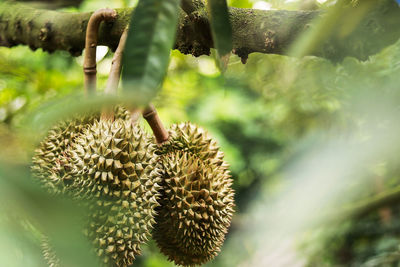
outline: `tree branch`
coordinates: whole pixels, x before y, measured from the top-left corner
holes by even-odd
[[[44,51],[66,50],[75,56],[80,55],[85,43],[85,31],[91,13],[70,13],[36,9],[23,5],[3,1],[0,5],[0,46],[28,45],[34,50],[41,47]],[[335,19],[330,31],[323,33],[307,54],[326,58],[337,61],[347,56],[352,56],[363,60],[398,40],[400,36],[400,13],[398,5],[393,0],[381,0],[374,2],[373,8],[364,15],[351,32],[345,32],[349,27],[349,18],[353,13],[363,9],[355,9],[345,10],[344,15]],[[319,11],[307,11],[261,10],[229,8],[233,34],[233,52],[244,59],[252,52],[279,54],[287,54],[289,48],[305,30],[316,26],[315,19],[321,18],[325,14]],[[186,54],[197,56],[210,54],[210,50],[213,46],[206,11],[194,12],[188,15],[182,11],[176,39],[175,48]],[[119,9],[117,19],[113,22],[104,23],[99,29],[99,45],[106,45],[115,51],[121,35],[129,21],[132,9]]]
[[[190,14],[198,10],[205,8],[205,6],[202,0],[182,0],[181,2],[181,6],[184,11],[188,14]]]

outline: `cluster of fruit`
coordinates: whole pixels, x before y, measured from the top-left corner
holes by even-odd
[[[74,119],[62,123],[51,129],[34,154],[32,171],[45,188],[56,194],[67,195],[82,203],[88,203],[90,212],[86,220],[87,226],[84,232],[92,243],[97,254],[106,266],[129,266],[140,252],[140,246],[152,236],[164,254],[178,265],[191,266],[203,264],[217,255],[223,242],[232,218],[234,203],[234,193],[231,187],[232,182],[227,164],[222,153],[214,140],[201,128],[191,123],[176,124],[170,127],[168,140],[159,145],[136,123],[132,123],[130,112],[121,107],[115,109],[113,119],[107,119],[97,115]]]

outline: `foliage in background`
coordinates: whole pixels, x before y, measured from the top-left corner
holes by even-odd
[[[168,73],[161,92],[155,101],[165,125],[189,120],[207,128],[219,142],[231,167],[236,193],[237,213],[221,255],[206,266],[286,266],[304,265],[315,266],[378,266],[400,262],[399,242],[400,238],[399,209],[395,206],[373,212],[364,218],[303,229],[295,232],[295,247],[280,244],[274,253],[264,251],[268,246],[255,238],[268,239],[263,230],[278,224],[286,224],[284,215],[280,221],[249,229],[250,219],[264,220],[269,205],[286,193],[286,186],[293,182],[287,172],[292,165],[315,148],[326,144],[332,139],[354,139],[362,145],[370,140],[372,134],[363,127],[373,122],[377,129],[396,133],[400,77],[400,41],[364,62],[349,57],[337,64],[315,57],[294,58],[275,55],[251,54],[245,66],[236,56],[231,56],[226,73],[222,75],[212,57],[203,56],[196,58],[173,51]],[[43,266],[39,256],[40,232],[30,224],[30,219],[47,228],[46,216],[56,210],[50,205],[27,207],[16,188],[22,188],[24,193],[32,191],[27,198],[45,204],[49,196],[33,185],[31,177],[25,172],[14,174],[13,169],[27,168],[33,144],[24,139],[11,142],[15,129],[24,130],[23,120],[41,104],[83,90],[83,78],[81,61],[61,52],[49,54],[38,51],[32,52],[26,47],[0,48],[0,92],[1,148],[10,147],[14,149],[2,149],[1,158],[19,165],[1,168],[0,200],[2,204],[11,203],[11,207],[0,205],[0,247],[8,247],[0,258],[6,260],[8,266]],[[348,180],[338,195],[332,209],[337,210],[351,202],[374,195],[399,184],[399,164],[386,152],[373,164],[360,162],[366,174],[360,179]],[[326,7],[335,1],[266,1],[230,0],[230,6],[287,9]],[[151,242],[135,263],[136,266],[171,266]],[[80,7],[67,10],[92,10],[107,6],[118,7],[131,6],[138,1],[102,1],[86,0]],[[103,89],[113,54],[107,53],[100,61],[98,68],[100,76],[99,87]],[[54,224],[54,232],[60,231],[61,250],[73,242],[64,236],[67,227],[61,227]],[[291,214],[290,205],[280,207],[280,212]],[[8,183],[15,176],[20,177],[18,186]],[[351,161],[348,155],[335,154],[333,158],[342,158]],[[299,181],[299,195],[307,185]],[[332,174],[325,170],[320,179]],[[310,191],[316,194],[322,188],[314,188]],[[44,213],[42,221],[34,216]],[[313,166],[318,170],[320,162],[316,161]],[[338,185],[342,179],[337,171]],[[323,196],[315,201],[323,202]],[[77,216],[72,208],[71,214]]]

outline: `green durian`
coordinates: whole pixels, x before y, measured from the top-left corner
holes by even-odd
[[[87,226],[84,232],[93,243],[97,254],[106,266],[126,266],[131,265],[135,255],[140,254],[140,244],[146,241],[150,235],[150,230],[154,224],[155,208],[158,204],[157,199],[159,187],[159,176],[156,172],[156,165],[155,146],[148,142],[149,137],[137,126],[132,125],[130,113],[125,108],[117,107],[114,113],[115,120],[102,120],[98,114],[82,119],[76,119],[60,123],[50,131],[33,158],[33,171],[46,188],[56,193],[63,193],[72,196],[77,200],[90,200],[78,204],[90,206],[87,221]],[[47,246],[45,256],[54,263],[57,259],[52,257],[51,246]]]
[[[36,150],[32,159],[32,171],[35,177],[37,177],[43,187],[52,193],[63,193],[68,191],[68,187],[72,185],[74,182],[70,173],[70,160],[71,156],[69,150],[74,143],[77,137],[89,126],[97,119],[94,115],[81,118],[76,118],[61,122],[50,130],[45,138]]]
[[[76,194],[81,197],[95,200],[90,216],[87,233],[89,238],[95,245],[97,253],[102,259],[104,263],[109,263],[114,266],[127,266],[131,264],[135,256],[140,254],[140,245],[150,238],[150,231],[154,224],[155,208],[159,205],[157,201],[160,179],[157,170],[157,158],[155,154],[155,145],[147,141],[149,137],[137,126],[133,126],[130,121],[117,119],[114,121],[104,120],[96,122],[83,133],[76,141],[73,151],[72,162],[73,160]]]
[[[136,197],[130,201],[128,200],[118,200],[114,201],[100,200],[95,203],[91,208],[89,223],[85,232],[88,237],[92,242],[97,255],[101,260],[104,266],[121,266],[125,267],[131,265],[136,256],[141,254],[140,245],[148,241],[149,233],[155,224],[154,217],[154,208],[158,205],[153,194],[150,198],[145,196],[141,197]],[[136,195],[132,191],[131,196]]]
[[[156,224],[154,229],[153,236],[162,252],[172,261],[179,265],[188,266],[200,265],[214,258],[219,252],[230,224],[234,210],[234,192],[231,187],[232,181],[227,164],[223,159],[223,154],[219,149],[215,141],[211,139],[205,131],[197,126],[190,123],[186,123],[171,126],[169,141],[159,147],[162,178],[160,204],[157,209]]]
[[[80,190],[77,192],[81,197],[86,195],[89,198],[109,197],[117,199],[122,199],[127,198],[126,193],[148,184],[153,185],[157,184],[157,175],[155,168],[157,161],[155,154],[155,146],[148,142],[148,137],[140,127],[132,125],[130,121],[125,121],[121,119],[117,119],[113,121],[107,120],[95,121],[93,125],[89,128],[76,140],[71,157],[73,169],[71,172],[76,180],[76,189]]]
[[[162,155],[170,152],[181,151],[187,151],[206,162],[212,164],[224,167],[222,168],[228,169],[229,165],[224,161],[224,153],[220,151],[217,142],[211,138],[207,132],[202,128],[190,122],[185,122],[187,123],[174,124],[170,127],[169,134],[169,138],[167,142],[163,143],[163,145],[158,147],[158,154]]]
[[[49,131],[47,135],[36,150],[32,159],[32,171],[34,175],[49,192],[57,194],[70,192],[68,188],[74,184],[74,178],[71,174],[71,148],[75,143],[76,138],[79,136],[96,121],[100,121],[100,115],[98,114],[91,115],[80,117],[78,116],[70,120],[62,121],[52,128]],[[130,112],[123,107],[118,105],[114,110],[114,115],[116,119],[130,120]]]

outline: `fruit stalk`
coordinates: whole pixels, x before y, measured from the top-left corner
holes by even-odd
[[[120,78],[122,66],[122,59],[123,53],[125,46],[128,33],[127,28],[126,28],[123,33],[121,37],[117,48],[115,52],[113,57],[112,62],[110,73],[108,78],[107,83],[105,90],[106,95],[107,94],[115,94],[117,91],[118,86]]]
[[[98,41],[98,31],[101,21],[110,21],[116,19],[117,15],[116,11],[112,9],[100,9],[93,13],[89,20],[86,33],[85,49],[83,69],[84,69],[85,80],[84,81],[85,87],[85,91],[87,94],[96,92],[96,72],[97,74],[96,65],[96,49]]]
[[[167,141],[169,137],[168,131],[165,128],[159,117],[157,112],[155,108],[152,104],[150,104],[144,109],[143,114],[143,116],[146,120],[150,126],[152,130],[158,144],[161,144]]]

